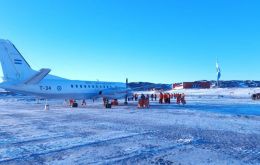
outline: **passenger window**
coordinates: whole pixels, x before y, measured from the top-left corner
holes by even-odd
[[[93,84],[92,87],[93,88],[95,88]]]
[[[78,88],[78,85],[76,85],[76,88]]]
[[[71,85],[71,88],[73,88],[73,85]]]
[[[96,85],[96,88],[98,88],[98,85]]]
[[[82,85],[80,85],[80,88],[82,88]]]
[[[84,88],[87,88],[86,84],[85,86],[84,84]]]

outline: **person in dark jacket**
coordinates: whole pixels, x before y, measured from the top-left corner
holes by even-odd
[[[154,98],[154,94],[151,94],[151,99],[153,102]]]
[[[141,94],[141,99],[144,100],[146,98],[144,94]]]

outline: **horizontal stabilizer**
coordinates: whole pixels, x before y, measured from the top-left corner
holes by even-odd
[[[25,84],[35,84],[39,83],[42,79],[48,75],[51,70],[52,69],[44,69],[46,68],[42,69],[33,76],[26,81],[25,80]]]

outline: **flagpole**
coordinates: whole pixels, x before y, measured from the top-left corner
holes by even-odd
[[[216,59],[216,63],[217,77],[217,86],[219,89],[219,82],[221,75],[221,71],[218,63],[218,59]]]

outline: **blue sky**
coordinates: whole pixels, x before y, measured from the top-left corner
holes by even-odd
[[[227,80],[237,79],[244,80],[251,79],[260,80],[260,69],[259,65],[260,59],[260,0],[254,0],[126,0],[6,0],[0,0],[0,38],[8,39],[12,41],[34,69],[51,68],[53,74],[72,79],[89,80],[124,81],[127,76],[131,81],[145,81],[165,83],[200,80],[205,79],[209,80],[216,79],[215,61],[217,56],[222,70],[222,79]]]

